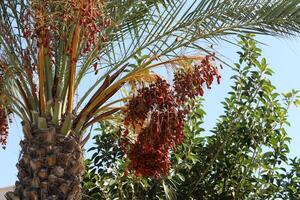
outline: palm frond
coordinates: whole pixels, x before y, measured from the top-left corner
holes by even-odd
[[[224,38],[226,36],[234,34],[249,33],[276,35],[280,35],[284,36],[298,33],[300,28],[299,17],[299,0],[279,0],[275,1],[263,0],[254,0],[250,1],[242,0],[232,0],[228,1],[220,0],[216,0],[190,1],[182,0],[177,2],[171,7],[157,7],[153,8],[151,13],[146,16],[143,20],[139,22],[139,25],[128,31],[121,30],[113,34],[118,39],[113,41],[103,50],[102,54],[107,65],[116,67],[132,58],[140,52],[153,55],[154,54],[168,57],[176,55],[181,48],[193,48],[194,43],[204,40],[208,40],[212,41]],[[198,50],[205,50],[205,46]]]

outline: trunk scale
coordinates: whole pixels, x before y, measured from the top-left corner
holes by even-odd
[[[81,176],[84,170],[82,148],[80,144],[82,137],[72,134],[67,137],[59,132],[57,128],[53,127],[52,128],[42,129],[36,129],[29,131],[23,128],[25,139],[20,142],[21,150],[21,155],[17,165],[18,173],[18,181],[16,181],[14,192],[5,193],[8,200],[81,200],[81,189],[80,184],[81,180]]]

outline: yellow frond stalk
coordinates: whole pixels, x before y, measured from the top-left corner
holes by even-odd
[[[69,88],[67,106],[67,112],[70,113],[72,112],[73,108],[73,100],[75,91],[75,80],[76,70],[77,56],[77,52],[80,40],[80,36],[81,28],[79,24],[77,24],[74,32],[72,41],[71,50],[70,63],[71,61],[69,72]]]
[[[40,115],[42,115],[45,113],[46,109],[45,89],[45,70],[44,72],[45,59],[44,38],[45,37],[44,32],[44,24],[45,26],[44,18],[44,14],[42,10],[37,10],[37,19],[39,19],[38,23],[38,27],[40,27],[42,31],[41,32],[38,39],[38,46],[39,50],[38,55],[38,67],[39,87],[39,99]]]
[[[72,113],[73,107],[73,101],[75,93],[75,82],[76,68],[78,48],[80,43],[80,39],[81,27],[78,22],[75,28],[72,40],[71,49],[70,63],[69,76],[69,88],[67,106],[67,111],[68,113]],[[80,0],[80,6],[83,7],[83,0]]]
[[[97,96],[93,102],[89,105],[85,111],[84,110],[83,116],[87,116],[93,110],[101,103],[105,103],[102,101],[105,100],[108,95],[111,96],[111,95],[116,93],[125,83],[134,81],[141,82],[150,82],[155,80],[157,75],[153,74],[151,74],[147,68],[143,68],[138,70],[133,71],[109,87]]]
[[[44,84],[45,79],[44,72],[44,48],[43,44],[41,44],[39,49],[38,60],[38,65],[39,83],[39,96],[40,102],[39,100],[40,106],[40,110],[41,114],[45,113],[46,108],[46,104],[44,88],[45,87]]]
[[[103,112],[107,110],[112,109],[112,108],[111,106],[117,103],[123,102],[123,103],[127,101],[128,99],[129,101],[129,97],[124,97],[126,98],[123,98],[113,101],[109,103],[108,103],[97,110],[94,114],[98,114],[99,112]]]
[[[0,94],[0,106],[4,104],[5,101],[6,103],[7,97],[5,94]]]
[[[150,69],[153,68],[165,65],[170,65],[174,68],[177,69],[178,67],[183,68],[187,68],[191,67],[191,63],[194,61],[200,61],[206,58],[204,57],[206,56],[181,56],[179,57],[165,61],[161,62],[146,66],[146,68]]]
[[[110,117],[108,118],[113,118],[112,115],[113,114],[121,110],[123,110],[126,108],[124,107],[116,107],[118,108],[113,108],[109,110],[98,115],[93,119],[85,124],[83,127],[83,129],[85,129],[92,125],[92,124],[102,121],[104,119]]]

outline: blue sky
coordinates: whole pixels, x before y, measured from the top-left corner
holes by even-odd
[[[300,39],[280,39],[272,37],[262,36],[258,36],[257,39],[268,45],[259,45],[263,50],[263,56],[266,57],[268,63],[274,71],[275,73],[271,79],[273,83],[277,88],[277,92],[281,93],[286,92],[292,89],[300,89]],[[0,187],[13,185],[17,178],[16,179],[17,172],[16,165],[19,155],[20,150],[19,143],[22,137],[22,131],[19,119],[13,119],[14,123],[10,126],[10,133],[6,150],[0,150],[0,162],[1,160],[0,169]],[[221,71],[222,77],[222,84],[214,86],[212,90],[206,92],[205,99],[204,108],[207,114],[204,125],[206,130],[209,130],[213,128],[218,117],[222,112],[222,104],[220,103],[226,96],[232,82],[229,77],[233,74],[227,66]],[[300,108],[291,107],[289,114],[289,121],[292,125],[286,129],[292,139],[290,147],[290,156],[293,157],[297,156],[300,157],[300,132]],[[227,43],[221,43],[214,46],[222,55],[227,62],[232,63],[238,59],[238,55],[236,54],[237,48]],[[92,143],[88,143],[87,148]]]

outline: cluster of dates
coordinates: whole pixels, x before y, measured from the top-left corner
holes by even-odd
[[[169,159],[169,151],[175,144],[179,144],[183,138],[183,119],[182,112],[179,110],[175,99],[174,92],[169,84],[164,80],[159,77],[158,76],[156,82],[146,87],[139,89],[136,96],[132,98],[128,105],[128,110],[125,119],[125,125],[130,126],[137,132],[137,137],[135,143],[131,144],[129,142],[125,150],[130,161],[128,169],[134,171],[137,176],[144,176],[157,178],[167,174],[171,163]],[[127,133],[129,130],[126,130],[126,135]]]
[[[8,117],[7,112],[5,108],[0,108],[0,146],[2,146],[2,148],[5,148],[6,143],[7,145],[8,129],[9,129],[8,122]]]
[[[214,64],[211,58],[208,56],[199,63],[190,68],[180,68],[175,72],[174,81],[174,87],[158,76],[156,81],[148,86],[142,86],[128,103],[124,123],[127,128],[123,133],[123,148],[129,160],[128,169],[134,172],[136,176],[140,176],[156,178],[167,175],[171,164],[169,153],[172,148],[175,152],[176,145],[180,144],[184,138],[184,134],[183,130],[185,122],[185,116],[189,113],[189,109],[184,105],[188,99],[194,100],[198,95],[202,96],[204,87],[210,88],[215,78],[220,82],[220,76],[217,68]],[[135,134],[134,142],[130,141],[128,137]]]
[[[185,69],[183,68],[177,71],[174,76],[174,88],[176,92],[176,97],[178,102],[182,104],[186,102],[189,99],[195,99],[195,97],[204,95],[204,86],[210,89],[214,79],[216,78],[219,85],[221,77],[217,67],[216,67],[214,63],[214,58],[210,56],[207,56],[203,59],[192,68]]]
[[[74,25],[79,25],[81,28],[80,34],[82,39],[81,42],[80,55],[84,54],[90,51],[94,47],[101,48],[101,42],[107,41],[107,37],[104,33],[104,30],[111,25],[111,21],[103,13],[105,1],[103,0],[69,0],[65,1],[59,0],[50,0],[48,1],[33,1],[32,9],[25,13],[23,17],[24,21],[22,29],[23,37],[30,40],[37,41],[37,47],[41,44],[48,49],[47,53],[53,62],[55,62],[55,57],[54,40],[65,41],[70,37],[69,33],[72,33],[74,29]],[[70,54],[72,50],[71,44],[66,44],[67,52]]]
[[[72,12],[68,13],[64,12],[61,16],[63,20],[67,20],[68,23],[75,23],[79,22],[80,26],[83,28],[82,33],[86,42],[86,46],[82,49],[81,54],[91,51],[93,46],[97,46],[98,44],[97,38],[101,38],[101,42],[105,42],[108,38],[103,34],[103,30],[111,25],[110,19],[104,16],[103,12],[104,0],[96,0],[82,1],[81,3],[77,0],[69,0],[70,7]]]
[[[3,100],[3,98],[1,97],[0,102],[0,146],[2,146],[2,148],[5,148],[6,142],[7,144],[8,130],[9,129],[8,122],[8,116],[7,109],[3,106],[5,105],[1,105],[3,102],[1,100]],[[0,62],[0,97],[2,92],[1,92],[3,85],[3,67]]]

